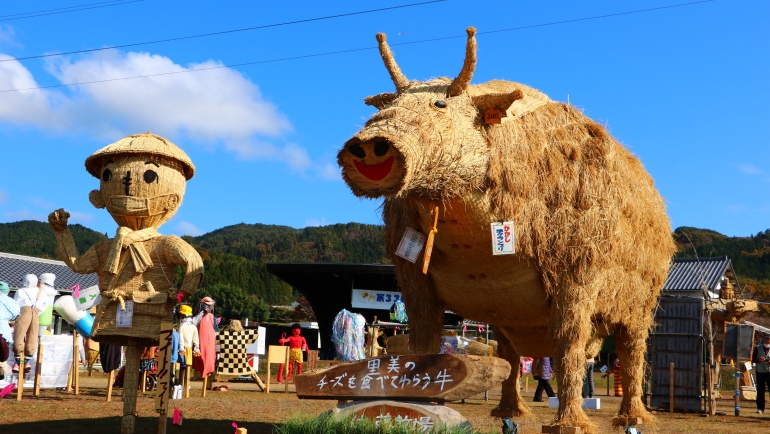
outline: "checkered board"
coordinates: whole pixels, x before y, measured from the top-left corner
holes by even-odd
[[[217,336],[217,342],[220,347],[219,360],[217,367],[217,374],[224,375],[249,375],[254,372],[253,368],[248,365],[247,346],[257,340],[258,336],[257,330],[245,330],[242,332],[233,332],[229,331],[220,331]]]

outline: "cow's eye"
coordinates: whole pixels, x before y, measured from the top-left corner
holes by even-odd
[[[348,147],[348,151],[353,155],[359,158],[364,158],[366,157],[366,153],[364,149],[359,145],[355,144]]]
[[[148,170],[144,172],[143,177],[145,182],[149,184],[157,180],[157,173],[152,170]]]
[[[434,106],[435,106],[442,109],[447,107],[447,105],[446,101],[442,100],[438,100],[434,102]]]
[[[110,169],[105,169],[103,172],[102,176],[102,180],[106,182],[110,181],[112,177],[112,173]]]

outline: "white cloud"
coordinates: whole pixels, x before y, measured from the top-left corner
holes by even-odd
[[[329,224],[327,222],[324,216],[319,219],[320,218],[310,218],[305,221],[305,227],[325,226]]]
[[[185,221],[181,221],[175,225],[176,232],[180,235],[184,235],[197,236],[204,234],[204,232],[193,224],[189,222]]]
[[[74,223],[92,223],[95,219],[93,215],[89,213],[74,211],[68,211],[70,215],[69,222]]]
[[[284,162],[293,170],[303,172],[316,166],[304,148],[294,143],[282,143],[284,134],[293,130],[289,120],[276,106],[263,98],[257,85],[238,71],[227,67],[211,70],[75,86],[66,89],[38,89],[2,93],[0,100],[0,123],[34,127],[47,132],[64,135],[80,134],[110,140],[136,132],[151,131],[175,139],[182,136],[214,148],[221,147],[243,159],[264,159]],[[82,57],[59,57],[46,63],[46,70],[62,83],[88,82],[123,77],[158,74],[221,66],[220,62],[208,61],[182,66],[163,56],[135,52],[123,53],[112,50]],[[17,61],[0,62],[0,90],[33,88],[39,85],[30,71]],[[8,55],[0,54],[0,59],[10,59]]]
[[[9,200],[7,193],[3,190],[0,190],[0,204],[4,204],[8,202]]]
[[[20,46],[20,44],[16,41],[15,36],[15,29],[10,25],[0,24],[0,45],[15,46]]]
[[[341,170],[338,165],[329,163],[328,163],[324,165],[319,165],[317,168],[317,174],[320,178],[328,180],[337,181],[342,181]]]
[[[763,172],[762,170],[751,164],[742,164],[737,167],[743,172],[751,175],[758,174],[759,174]]]
[[[54,206],[56,206],[52,203],[47,201],[40,197],[30,197],[29,200],[31,203],[40,208],[48,210],[53,210]]]
[[[6,216],[9,221],[36,220],[39,221],[47,222],[47,218],[41,214],[30,211],[26,209],[15,211],[10,211],[6,212]]]

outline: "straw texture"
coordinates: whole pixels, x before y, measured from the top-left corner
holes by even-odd
[[[474,69],[465,66],[457,79],[438,78],[425,82],[412,82],[400,92],[366,99],[380,109],[337,155],[344,179],[357,197],[384,198],[383,219],[385,223],[386,251],[392,256],[410,320],[410,352],[431,353],[439,351],[441,312],[448,309],[470,319],[497,325],[502,357],[554,357],[560,404],[554,423],[594,430],[580,407],[585,358],[601,337],[613,331],[619,338],[624,394],[619,413],[652,421],[640,402],[644,343],[652,322],[652,312],[675,248],[664,203],[639,160],[604,129],[571,105],[552,101],[540,92],[519,83],[497,80],[456,91],[453,83],[470,81],[466,72]],[[430,212],[437,206],[441,209],[428,275],[421,275],[421,267],[393,255],[407,227],[428,233],[432,223]],[[516,255],[493,256],[490,222],[514,221]],[[485,124],[484,112],[493,106],[505,114],[500,124]],[[511,397],[504,397],[508,406],[526,412],[516,388],[510,388]],[[475,42],[470,31],[465,62],[475,63]]]
[[[148,132],[146,133],[136,134],[126,137],[99,150],[87,158],[85,162],[86,170],[93,176],[97,178],[101,178],[101,168],[104,161],[111,159],[117,155],[136,154],[143,155],[141,154],[150,155],[156,158],[163,157],[169,160],[178,162],[181,166],[186,179],[189,180],[194,176],[195,171],[195,167],[189,157],[178,147],[168,140],[160,136]]]

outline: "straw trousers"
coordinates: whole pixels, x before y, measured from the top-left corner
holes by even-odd
[[[15,322],[14,335],[14,351],[15,357],[19,357],[23,350],[26,358],[32,357],[37,349],[39,325],[39,313],[37,309],[31,306],[25,306],[20,309],[20,313]]]

